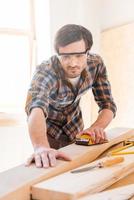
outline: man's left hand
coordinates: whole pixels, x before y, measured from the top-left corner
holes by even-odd
[[[78,137],[81,135],[85,134],[85,133],[90,135],[91,136],[94,143],[96,144],[103,143],[107,141],[108,141],[106,135],[106,134],[103,128],[97,127],[98,126],[94,127],[91,127],[82,131],[75,136]]]

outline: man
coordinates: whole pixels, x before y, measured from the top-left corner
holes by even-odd
[[[93,43],[90,31],[79,25],[69,24],[62,27],[57,33],[55,39],[55,48],[57,55],[51,57],[49,61],[45,62],[38,66],[31,83],[30,90],[29,88],[26,104],[26,110],[28,117],[28,125],[30,136],[34,149],[34,153],[31,158],[27,161],[28,166],[34,159],[37,167],[43,167],[56,166],[56,158],[61,158],[66,160],[70,160],[70,158],[62,152],[58,150],[61,147],[65,146],[74,142],[76,135],[86,133],[90,134],[95,143],[101,143],[107,139],[104,130],[114,117],[116,112],[116,106],[113,100],[105,66],[100,56],[89,53],[90,50]],[[83,131],[83,124],[81,111],[79,105],[80,99],[83,94],[90,89],[92,89],[95,100],[99,107],[99,114],[97,120],[87,129]]]

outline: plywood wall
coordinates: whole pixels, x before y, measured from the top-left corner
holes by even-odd
[[[134,127],[134,23],[130,23],[130,24],[125,25],[107,30],[101,33],[101,54],[104,59],[106,66],[107,66],[109,78],[111,82],[113,95],[118,108],[117,116],[116,117],[111,126],[121,126]]]

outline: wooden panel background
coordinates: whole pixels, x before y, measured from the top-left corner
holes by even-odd
[[[117,115],[115,119],[109,127],[120,126],[124,125],[122,126],[133,127],[134,125],[134,102],[133,104],[134,98],[134,22],[132,23],[106,30],[105,31],[101,33],[101,55],[104,60],[104,62],[106,65],[108,72],[108,76],[112,86],[112,91],[115,101],[117,105],[118,109]],[[96,115],[95,111],[93,117],[92,115],[92,120],[96,118]],[[94,111],[96,109],[94,104]]]

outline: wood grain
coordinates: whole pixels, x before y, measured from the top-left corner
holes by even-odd
[[[80,200],[129,200],[127,199],[131,200],[132,200],[132,199],[134,196],[134,184],[130,184],[132,185],[122,186],[124,187],[119,187],[115,189],[109,190],[104,192],[100,192],[100,193],[84,197],[79,199]]]
[[[134,184],[134,173],[133,173],[131,174],[130,174],[117,182],[112,185],[107,189],[109,190],[110,189],[114,189],[118,187],[125,186],[125,185]]]
[[[110,167],[98,168],[91,170],[86,172],[73,174],[69,172],[67,172],[58,176],[52,178],[46,181],[39,183],[32,187],[32,192],[33,198],[40,200],[44,200],[44,196],[45,198],[47,195],[47,200],[73,200],[85,195],[90,194],[96,193],[102,191],[114,183],[123,178],[134,171],[134,158],[133,154],[125,155],[127,154],[123,155],[124,159],[125,159],[124,162],[118,164]],[[83,167],[93,166],[99,162],[100,161],[100,162],[105,159],[103,157],[101,160],[98,160]],[[130,151],[134,151],[134,147],[130,147]],[[127,151],[125,148],[124,152]]]
[[[94,146],[90,147],[80,146],[73,144],[63,148],[61,150],[71,156],[72,160],[71,162],[67,162],[59,160],[58,159],[57,165],[55,168],[43,169],[38,169],[33,165],[29,167],[25,167],[24,165],[19,166],[9,170],[2,173],[0,173],[0,200],[30,200],[31,186],[39,182],[55,176],[62,173],[75,168],[81,166],[94,160],[102,153],[112,146],[122,141],[133,137],[134,135],[134,131],[133,129],[123,128],[115,128],[108,131],[107,135],[109,139],[109,143]]]

